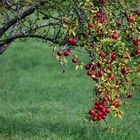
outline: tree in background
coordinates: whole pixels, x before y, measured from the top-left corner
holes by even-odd
[[[87,115],[87,119],[96,122],[103,120],[106,122],[106,118],[110,112],[115,117],[122,117],[123,113],[119,107],[125,104],[125,100],[133,96],[132,92],[136,89],[135,79],[140,77],[140,34],[139,36],[140,28],[140,12],[137,10],[132,10],[129,1],[119,0],[50,0],[27,0],[13,0],[12,2],[9,0],[1,0],[0,7],[0,55],[4,52],[10,44],[18,39],[18,41],[28,38],[40,39],[48,42],[52,46],[53,54],[63,67],[68,63],[67,57],[71,55],[72,57],[72,62],[76,64],[76,68],[83,67],[83,62],[80,62],[76,53],[79,52],[86,54],[88,62],[84,66],[87,71],[87,75],[96,83],[93,93],[93,104]],[[134,0],[130,3],[137,6],[137,2]]]

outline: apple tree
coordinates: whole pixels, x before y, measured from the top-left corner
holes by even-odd
[[[72,57],[72,61],[76,66],[76,68],[85,66],[87,76],[91,79],[91,82],[95,82],[95,87],[93,93],[93,102],[86,118],[95,122],[102,120],[106,121],[106,117],[110,114],[116,117],[122,117],[123,113],[119,107],[124,105],[124,104],[127,99],[132,98],[134,90],[137,90],[138,86],[135,79],[140,78],[140,11],[132,9],[131,6],[137,5],[136,0],[132,0],[131,2],[124,0],[50,0],[13,0],[12,2],[9,0],[0,0],[0,55],[9,47],[12,42],[24,40],[28,38],[39,39],[47,42],[52,48],[52,52],[56,58],[60,63],[62,67],[68,63],[67,57]],[[77,51],[88,55],[86,64],[80,62],[76,53]]]

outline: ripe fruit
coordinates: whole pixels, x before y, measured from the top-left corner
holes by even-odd
[[[93,74],[95,75],[92,75],[92,79],[96,81],[98,80],[98,78],[97,74]]]
[[[73,63],[77,63],[78,61],[78,59],[77,58],[73,58],[72,61]]]
[[[100,120],[103,118],[100,116],[98,116],[97,119]]]
[[[106,117],[107,116],[103,114],[101,117],[103,118],[101,119],[105,119]]]
[[[100,105],[100,103],[101,102],[97,101],[96,100],[95,105]]]
[[[97,12],[96,15],[97,17],[101,17],[102,15],[102,13],[101,12]]]
[[[92,76],[93,74],[90,70],[89,72],[88,70],[87,75]]]
[[[100,17],[99,16],[98,20],[101,24],[102,23],[106,21],[107,19],[108,18]]]
[[[106,63],[107,64],[111,64],[112,63],[111,59],[108,59]]]
[[[94,108],[96,109],[100,109],[99,108],[96,104]]]
[[[121,70],[122,74],[125,74],[130,72],[131,70],[131,68],[130,67],[126,67]]]
[[[104,101],[108,101],[108,97],[104,97]]]
[[[118,26],[121,26],[122,25],[122,21],[120,20],[118,20],[117,23]]]
[[[96,119],[98,118],[94,117],[91,119],[95,122],[98,120]]]
[[[70,51],[64,51],[64,56],[69,56],[70,55]]]
[[[140,12],[136,12],[137,16],[140,16]]]
[[[84,38],[88,38],[89,35],[85,33],[82,33],[82,35]]]
[[[103,106],[105,107],[107,103],[106,101],[108,100],[105,101],[105,99],[102,103]]]
[[[131,68],[129,67],[127,67],[127,72],[130,72],[131,70]]]
[[[72,44],[73,40],[73,38],[68,38],[67,41],[68,43]]]
[[[58,51],[57,54],[57,55],[62,56],[63,52],[62,51]]]
[[[119,37],[119,35],[114,33],[112,36],[112,38],[116,39],[116,41]]]
[[[115,75],[109,74],[108,77],[110,80],[114,80],[115,77],[113,76]]]
[[[103,109],[103,105],[100,104],[99,107],[99,109]]]
[[[94,115],[95,113],[93,109],[90,109],[89,112],[90,115]]]
[[[76,45],[77,42],[76,39],[72,38],[68,38],[67,41],[69,44]]]
[[[127,22],[131,22],[129,23],[133,22],[133,17],[131,16],[129,16],[127,20],[129,21]]]
[[[110,113],[111,109],[110,111],[110,108],[106,108],[105,111],[106,113]]]
[[[102,0],[102,3],[105,3],[106,1],[107,0]]]
[[[92,23],[88,25],[90,26],[88,27],[93,28],[94,26],[94,24]]]
[[[99,70],[98,73],[100,77],[104,75],[104,72],[101,70]]]
[[[135,46],[138,46],[139,44],[138,40],[134,40],[133,43]]]
[[[127,98],[132,98],[133,94],[130,92],[129,92],[125,95],[127,95]]]
[[[110,105],[115,107],[118,108],[119,106],[117,102],[116,102],[114,102]]]
[[[75,45],[77,44],[77,42],[74,38],[72,44]]]
[[[134,52],[137,54],[140,54],[140,49],[138,49]]]
[[[86,64],[85,68],[86,70],[90,70],[91,66],[90,64]]]
[[[114,61],[116,59],[116,55],[113,53],[111,53],[111,57]]]
[[[127,68],[124,68],[121,70],[122,74],[128,73],[127,72]]]
[[[95,43],[92,43],[93,48],[94,47],[97,47],[97,43],[93,42]]]
[[[96,32],[98,35],[102,35],[103,34],[103,30],[101,29],[97,29]]]
[[[92,70],[95,70],[97,65],[95,64],[94,64],[91,66]]]
[[[102,57],[105,57],[106,55],[107,54],[103,51],[102,51],[98,54]]]

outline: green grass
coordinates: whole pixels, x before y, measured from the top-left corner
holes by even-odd
[[[85,121],[84,117],[85,113],[89,109],[91,101],[93,84],[90,78],[87,77],[84,70],[75,71],[75,66],[70,63],[65,73],[63,74],[60,66],[53,56],[50,54],[50,50],[47,45],[48,44],[43,43],[30,41],[26,43],[14,44],[8,48],[8,49],[0,58],[0,129],[0,140],[139,140],[140,138],[139,129],[140,131],[140,112],[139,103],[140,97],[137,92],[135,96],[128,106],[130,109],[125,111],[124,116],[122,120],[118,120],[108,119],[108,125],[111,125],[111,129],[104,125],[103,126],[93,125],[93,123]]]

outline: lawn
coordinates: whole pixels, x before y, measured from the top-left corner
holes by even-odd
[[[103,123],[99,125],[95,125],[91,122],[86,121],[84,117],[85,114],[90,107],[92,94],[93,83],[90,78],[87,77],[84,70],[75,71],[75,66],[70,62],[65,73],[62,73],[61,67],[59,64],[51,54],[51,51],[47,44],[37,41],[30,40],[26,43],[22,43],[16,44],[11,45],[8,49],[0,58],[0,105],[0,140],[140,140],[140,111],[139,104],[140,96],[138,92],[135,93],[134,97],[127,106],[128,109],[125,110],[123,119],[119,120],[107,119],[108,127]]]

